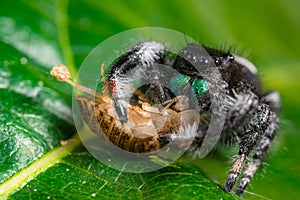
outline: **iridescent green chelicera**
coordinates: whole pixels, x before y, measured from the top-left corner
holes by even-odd
[[[201,78],[196,78],[192,79],[192,78],[186,75],[182,74],[178,74],[178,75],[171,79],[170,83],[170,87],[171,91],[178,95],[179,94],[185,93],[185,88],[187,88],[189,83],[190,82],[192,90],[191,91],[192,96],[193,96],[197,98],[201,97],[204,93],[208,91],[208,85],[207,81]]]

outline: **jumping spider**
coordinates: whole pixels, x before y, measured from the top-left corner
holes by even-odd
[[[241,196],[265,158],[268,150],[277,132],[279,120],[278,114],[281,105],[279,94],[274,91],[266,93],[263,92],[255,66],[244,58],[229,53],[192,43],[188,44],[176,55],[170,55],[163,44],[153,41],[146,41],[135,45],[113,63],[107,76],[108,80],[103,82],[110,90],[110,94],[100,94],[75,82],[64,65],[57,65],[51,71],[51,75],[55,76],[58,80],[67,82],[77,89],[96,98],[81,96],[75,97],[78,103],[84,118],[91,130],[97,134],[101,128],[111,142],[123,149],[130,151],[143,153],[155,151],[183,135],[194,140],[190,149],[200,147],[207,132],[210,121],[208,116],[212,113],[211,107],[212,101],[210,94],[212,88],[208,88],[208,82],[195,67],[205,65],[207,59],[203,59],[203,49],[207,52],[214,65],[208,65],[208,75],[213,76],[209,71],[216,67],[221,75],[218,85],[225,92],[226,96],[221,106],[226,112],[225,121],[219,141],[227,144],[238,143],[239,147],[238,155],[229,174],[224,186],[225,191],[230,192],[240,176],[240,181],[235,193]],[[151,72],[152,81],[139,87],[133,94],[129,103],[125,100],[124,86],[130,82],[126,76],[129,71],[139,68]],[[180,73],[170,80],[170,89],[161,83],[159,64],[167,65]],[[179,125],[182,121],[182,116],[189,124],[199,123],[195,135],[189,134],[186,128],[186,133],[177,134]],[[195,99],[199,109],[197,111],[184,106],[179,106],[179,109],[175,108],[177,104],[184,100],[182,105],[186,105],[186,98],[189,102]],[[144,129],[148,133],[147,137],[140,137]],[[198,115],[200,119],[204,116],[205,120],[196,120]],[[252,156],[251,160],[247,162],[250,152]],[[174,90],[178,94],[183,96],[174,95]],[[102,70],[102,75],[105,80],[105,75]],[[155,131],[160,127],[160,132]],[[174,101],[174,107],[170,107]],[[134,79],[139,77],[130,77]]]
[[[155,41],[145,41],[137,44],[131,48],[116,61],[112,65],[110,72],[108,74],[108,82],[112,97],[119,120],[124,124],[128,121],[126,105],[124,102],[124,97],[121,90],[123,82],[120,81],[127,72],[135,68],[142,66],[150,67],[156,64],[162,64],[170,66],[181,74],[171,81],[176,89],[181,93],[185,95],[192,91],[193,95],[197,98],[198,104],[200,108],[199,112],[210,112],[211,100],[207,83],[193,65],[198,63],[201,67],[201,53],[203,48],[206,50],[221,74],[222,80],[225,84],[226,100],[221,104],[226,110],[225,124],[219,141],[229,144],[234,142],[238,143],[239,147],[238,155],[231,169],[224,186],[225,191],[231,192],[238,178],[241,178],[236,190],[236,194],[241,196],[255,173],[262,163],[275,136],[278,128],[279,119],[278,114],[281,105],[279,94],[275,91],[264,93],[258,76],[256,67],[246,59],[229,53],[193,43],[188,44],[175,57],[170,57],[164,45]],[[144,95],[152,105],[161,105],[165,102],[174,98],[172,91],[159,82],[159,76],[155,76],[154,81],[142,88],[142,91]],[[208,126],[203,124],[199,129],[199,135],[196,135],[194,146],[200,146]],[[173,141],[176,135],[172,134],[167,134],[158,138],[159,142],[166,144],[167,143]],[[247,161],[250,153],[254,155],[248,163]]]

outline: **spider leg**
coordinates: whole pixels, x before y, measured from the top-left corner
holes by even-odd
[[[124,54],[120,57],[113,63],[109,73],[108,74],[109,86],[112,97],[116,111],[120,121],[124,123],[128,121],[127,112],[127,103],[125,99],[126,93],[126,86],[130,85],[131,77],[126,77],[127,73],[136,67],[141,66],[147,67],[152,66],[156,63],[162,63],[165,56],[165,47],[161,44],[157,42],[153,41],[142,42],[137,44],[131,48]]]
[[[275,91],[273,91],[268,93],[262,97],[262,102],[269,105],[272,111],[276,113],[278,113],[281,107],[281,99],[279,93]]]
[[[227,97],[227,101],[225,104],[225,110],[227,111],[226,120],[225,126],[223,132],[227,132],[239,126],[247,115],[249,116],[255,109],[257,107],[258,103],[258,96],[253,93],[249,91],[246,92],[242,94],[238,94],[234,92],[234,97],[229,96]]]
[[[268,105],[261,103],[257,108],[251,116],[248,123],[244,126],[243,126],[242,130],[237,130],[241,133],[238,135],[241,139],[239,146],[239,153],[237,159],[236,159],[225,183],[224,187],[225,191],[230,192],[232,191],[232,189],[236,182],[238,177],[241,173],[243,169],[246,162],[247,157],[261,137],[266,130],[268,126],[271,122],[272,111]]]
[[[270,123],[267,129],[264,133],[262,137],[261,137],[255,150],[254,153],[252,161],[249,163],[244,173],[243,174],[239,184],[237,188],[236,193],[237,195],[242,196],[247,186],[260,166],[266,155],[269,148],[270,147],[275,136],[278,128],[278,116],[274,113],[272,113],[270,117]]]
[[[277,92],[272,92],[268,94],[263,98],[264,102],[269,104],[273,112],[272,113],[270,117],[270,122],[271,122],[268,127],[259,141],[254,153],[252,161],[249,163],[245,171],[237,188],[236,193],[237,195],[242,196],[245,189],[253,177],[257,170],[260,166],[262,162],[265,158],[268,150],[272,143],[272,142],[276,135],[278,127],[279,119],[278,115],[277,113],[280,108],[280,98]]]

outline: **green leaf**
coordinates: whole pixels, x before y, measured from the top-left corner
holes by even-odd
[[[33,66],[29,65],[23,56],[12,48],[0,42],[1,49],[6,51],[0,58],[0,120],[0,147],[1,151],[0,178],[0,183],[2,183],[45,154],[58,145],[61,140],[70,136],[70,134],[62,134],[62,130],[68,129],[74,130],[72,123],[72,114],[69,105],[64,99],[62,95],[50,88],[43,86],[42,76],[39,78],[35,76],[36,70]]]
[[[13,194],[9,199],[18,199],[26,197],[37,197],[41,199],[157,199],[161,198],[170,199],[181,199],[185,198],[194,199],[217,199],[221,197],[228,199],[238,199],[225,192],[217,185],[206,178],[200,171],[193,167],[176,164],[155,172],[136,174],[121,172],[112,169],[102,164],[95,159],[83,148],[78,148],[58,163],[39,175],[33,180],[28,183],[23,189]]]
[[[26,98],[11,91],[0,90],[1,103],[0,110],[1,114],[0,123],[0,130],[1,134],[0,138],[1,160],[1,171],[0,182],[2,182],[23,168],[29,165],[31,162],[40,157],[57,145],[62,138],[61,132],[55,128],[55,124],[59,123],[59,120],[45,110],[42,106],[36,105]]]
[[[299,85],[298,79],[300,47],[299,42],[300,26],[297,0],[287,1],[282,0],[274,1],[268,0],[263,2],[255,0],[250,2],[230,1],[175,1],[171,0],[137,1],[130,0],[122,1],[102,2],[94,0],[81,1],[75,0],[60,0],[30,1],[20,0],[2,2],[0,8],[0,154],[0,197],[6,197],[10,199],[93,199],[110,198],[155,199],[161,198],[172,199],[236,199],[234,195],[227,194],[212,179],[222,184],[226,178],[228,166],[226,156],[236,154],[235,150],[228,154],[222,148],[222,153],[215,152],[204,159],[191,162],[176,163],[159,171],[142,174],[121,173],[103,165],[92,157],[81,145],[78,136],[72,136],[76,130],[72,124],[71,101],[72,89],[65,84],[58,82],[49,76],[49,70],[55,63],[63,63],[69,66],[73,74],[90,51],[103,40],[124,30],[144,26],[156,26],[170,28],[187,34],[202,43],[214,47],[225,43],[234,46],[237,50],[246,49],[245,54],[251,51],[250,58],[257,65],[267,89],[278,89],[283,99],[282,124],[278,140],[282,145],[275,144],[273,149],[277,149],[269,159],[269,167],[265,168],[264,177],[256,176],[248,189],[250,193],[245,195],[247,199],[267,198],[274,199],[296,199],[299,195],[298,187],[300,184],[298,155],[300,151],[297,144],[300,138],[298,131],[300,127]]]

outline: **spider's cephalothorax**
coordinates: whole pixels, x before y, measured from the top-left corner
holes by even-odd
[[[178,94],[196,97],[200,108],[200,113],[204,112],[209,113],[211,104],[208,85],[206,80],[202,77],[193,65],[197,64],[201,65],[201,52],[205,49],[221,74],[222,80],[226,84],[225,91],[226,97],[222,105],[226,112],[225,123],[221,134],[220,141],[227,143],[238,142],[239,146],[239,152],[223,188],[230,193],[238,178],[240,179],[239,185],[237,186],[236,193],[241,196],[245,189],[266,156],[266,154],[275,136],[278,128],[278,113],[280,109],[280,98],[278,92],[272,92],[264,93],[257,74],[257,70],[253,64],[246,59],[235,55],[193,43],[189,44],[179,52],[176,58],[169,58],[166,52],[164,45],[154,41],[146,41],[138,44],[131,48],[114,63],[108,75],[110,89],[117,114],[122,123],[126,123],[128,119],[124,101],[124,95],[122,92],[122,84],[124,84],[124,74],[134,68],[141,66],[152,66],[158,63],[168,65],[180,73],[170,81],[170,89],[156,81],[149,84],[143,90],[147,97],[156,104],[160,104],[173,98],[171,90],[175,90]],[[208,126],[202,124],[195,138],[194,147],[201,144]],[[172,141],[176,140],[176,134],[172,133],[161,136],[158,140],[165,144]],[[254,155],[248,163],[250,153]],[[192,65],[189,58],[193,58]]]

